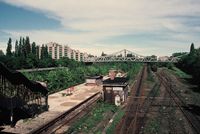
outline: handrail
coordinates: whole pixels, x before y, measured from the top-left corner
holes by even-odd
[[[11,84],[16,85],[20,85],[22,84],[28,88],[33,92],[38,93],[38,92],[44,95],[45,97],[48,93],[48,92],[47,88],[41,85],[41,84],[34,81],[32,81],[25,77],[21,72],[15,71],[8,69],[1,61],[0,64],[0,75],[4,76]]]

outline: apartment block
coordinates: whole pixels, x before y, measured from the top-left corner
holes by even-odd
[[[48,43],[46,44],[48,48],[48,53],[51,55],[52,59],[59,59],[63,57],[68,57],[69,59],[73,59],[77,61],[82,61],[89,55],[86,53],[82,53],[78,50],[71,49],[69,46],[65,45],[60,45],[60,44],[53,42]]]

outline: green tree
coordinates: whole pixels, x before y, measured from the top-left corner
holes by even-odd
[[[40,59],[40,54],[39,56],[40,51],[40,47],[38,46],[36,46],[36,58],[39,59]]]
[[[15,55],[16,57],[20,55],[18,53],[19,51],[18,40],[16,40],[15,45]]]
[[[125,56],[129,57],[133,57],[134,56],[130,53]]]
[[[0,56],[4,56],[4,54],[2,50],[0,50]]]
[[[45,45],[44,50],[44,52],[45,58],[49,58],[48,52],[48,48],[47,45]]]
[[[36,50],[37,52],[36,47],[36,43],[34,41],[32,44],[32,48],[31,51],[32,49],[32,54],[36,56]]]
[[[25,40],[25,46],[27,56],[29,53],[30,55],[31,49],[30,40],[28,36],[27,36]]]
[[[192,56],[195,52],[195,48],[193,42],[190,47],[190,53]]]
[[[45,48],[44,43],[41,48],[41,59],[45,59]]]
[[[178,53],[173,53],[172,56],[175,57],[183,56],[187,54],[187,52],[176,52]]]
[[[22,56],[22,52],[23,44],[22,37],[20,37],[19,43],[18,56]]]
[[[106,56],[107,54],[106,55],[103,51],[101,55],[102,56]]]
[[[184,71],[192,75],[193,77],[193,82],[196,82],[199,86],[200,88],[200,78],[199,80],[200,74],[200,47],[199,49],[195,49],[194,46],[194,45],[192,42],[190,49],[190,53],[188,55],[182,56],[177,65],[177,67],[178,67]]]
[[[41,59],[45,59],[49,58],[48,51],[48,47],[46,46],[44,46],[44,43],[41,48]]]
[[[12,51],[11,53],[12,49],[12,39],[10,37],[7,44],[6,55],[8,56],[12,56]]]
[[[23,56],[21,57],[26,58],[27,57],[27,53],[25,43],[26,42],[24,38],[22,40],[22,54]]]

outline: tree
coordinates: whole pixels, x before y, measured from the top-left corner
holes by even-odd
[[[190,53],[188,55],[182,56],[177,65],[179,68],[188,73],[192,75],[193,77],[193,82],[196,82],[199,86],[200,88],[200,78],[199,80],[200,74],[200,47],[199,49],[195,49],[194,46],[194,45],[192,42],[190,49]]]
[[[151,69],[153,72],[157,72],[157,68],[159,68],[155,65],[157,64],[153,64],[151,65]]]
[[[41,59],[44,59],[45,57],[45,50],[44,43],[41,48]]]
[[[129,55],[128,53],[126,57],[132,57],[133,56],[130,52]]]
[[[36,47],[36,43],[34,41],[32,44],[32,50],[31,48],[32,54],[36,56],[36,50],[37,52]]]
[[[12,39],[10,37],[7,44],[6,55],[8,56],[12,56],[12,51],[11,53],[12,49]]]
[[[22,51],[23,45],[22,38],[21,36],[19,42],[18,55],[21,56],[22,56]]]
[[[21,57],[26,58],[27,57],[27,53],[25,43],[25,39],[23,37],[22,42],[22,54],[23,56]]]
[[[44,46],[44,43],[41,48],[41,59],[45,59],[49,58],[48,51],[48,47],[46,46]]]
[[[172,56],[175,57],[183,56],[187,54],[187,52],[175,52],[177,53],[173,53]]]
[[[48,52],[48,48],[47,45],[45,45],[44,50],[44,54],[45,58],[49,58]]]
[[[103,51],[101,55],[102,56],[106,56],[107,54],[106,55]]]
[[[25,46],[26,54],[29,55],[31,51],[31,47],[29,37],[27,35],[25,41]]]
[[[19,52],[18,40],[16,40],[15,45],[15,55],[16,57],[20,55],[18,54]]]
[[[36,58],[38,59],[42,58],[40,56],[40,47],[38,46],[36,46]]]
[[[120,54],[116,57],[122,57],[122,54]]]
[[[0,50],[0,56],[4,56],[4,54],[2,50]]]
[[[193,42],[190,47],[190,55],[193,55],[195,52],[195,48]]]

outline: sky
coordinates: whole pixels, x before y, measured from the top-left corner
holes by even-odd
[[[193,42],[196,47],[200,47],[200,0],[61,0],[55,1],[51,0],[0,0],[0,48],[5,52],[7,44],[8,38],[11,37],[14,45],[15,40],[29,35],[31,41],[35,41],[37,45],[45,44],[49,42],[56,42],[64,45],[68,45],[72,48],[95,55],[99,55],[103,52],[109,54],[125,49],[132,51],[141,55],[157,55],[159,56],[170,55],[175,52],[189,51],[190,44]]]

